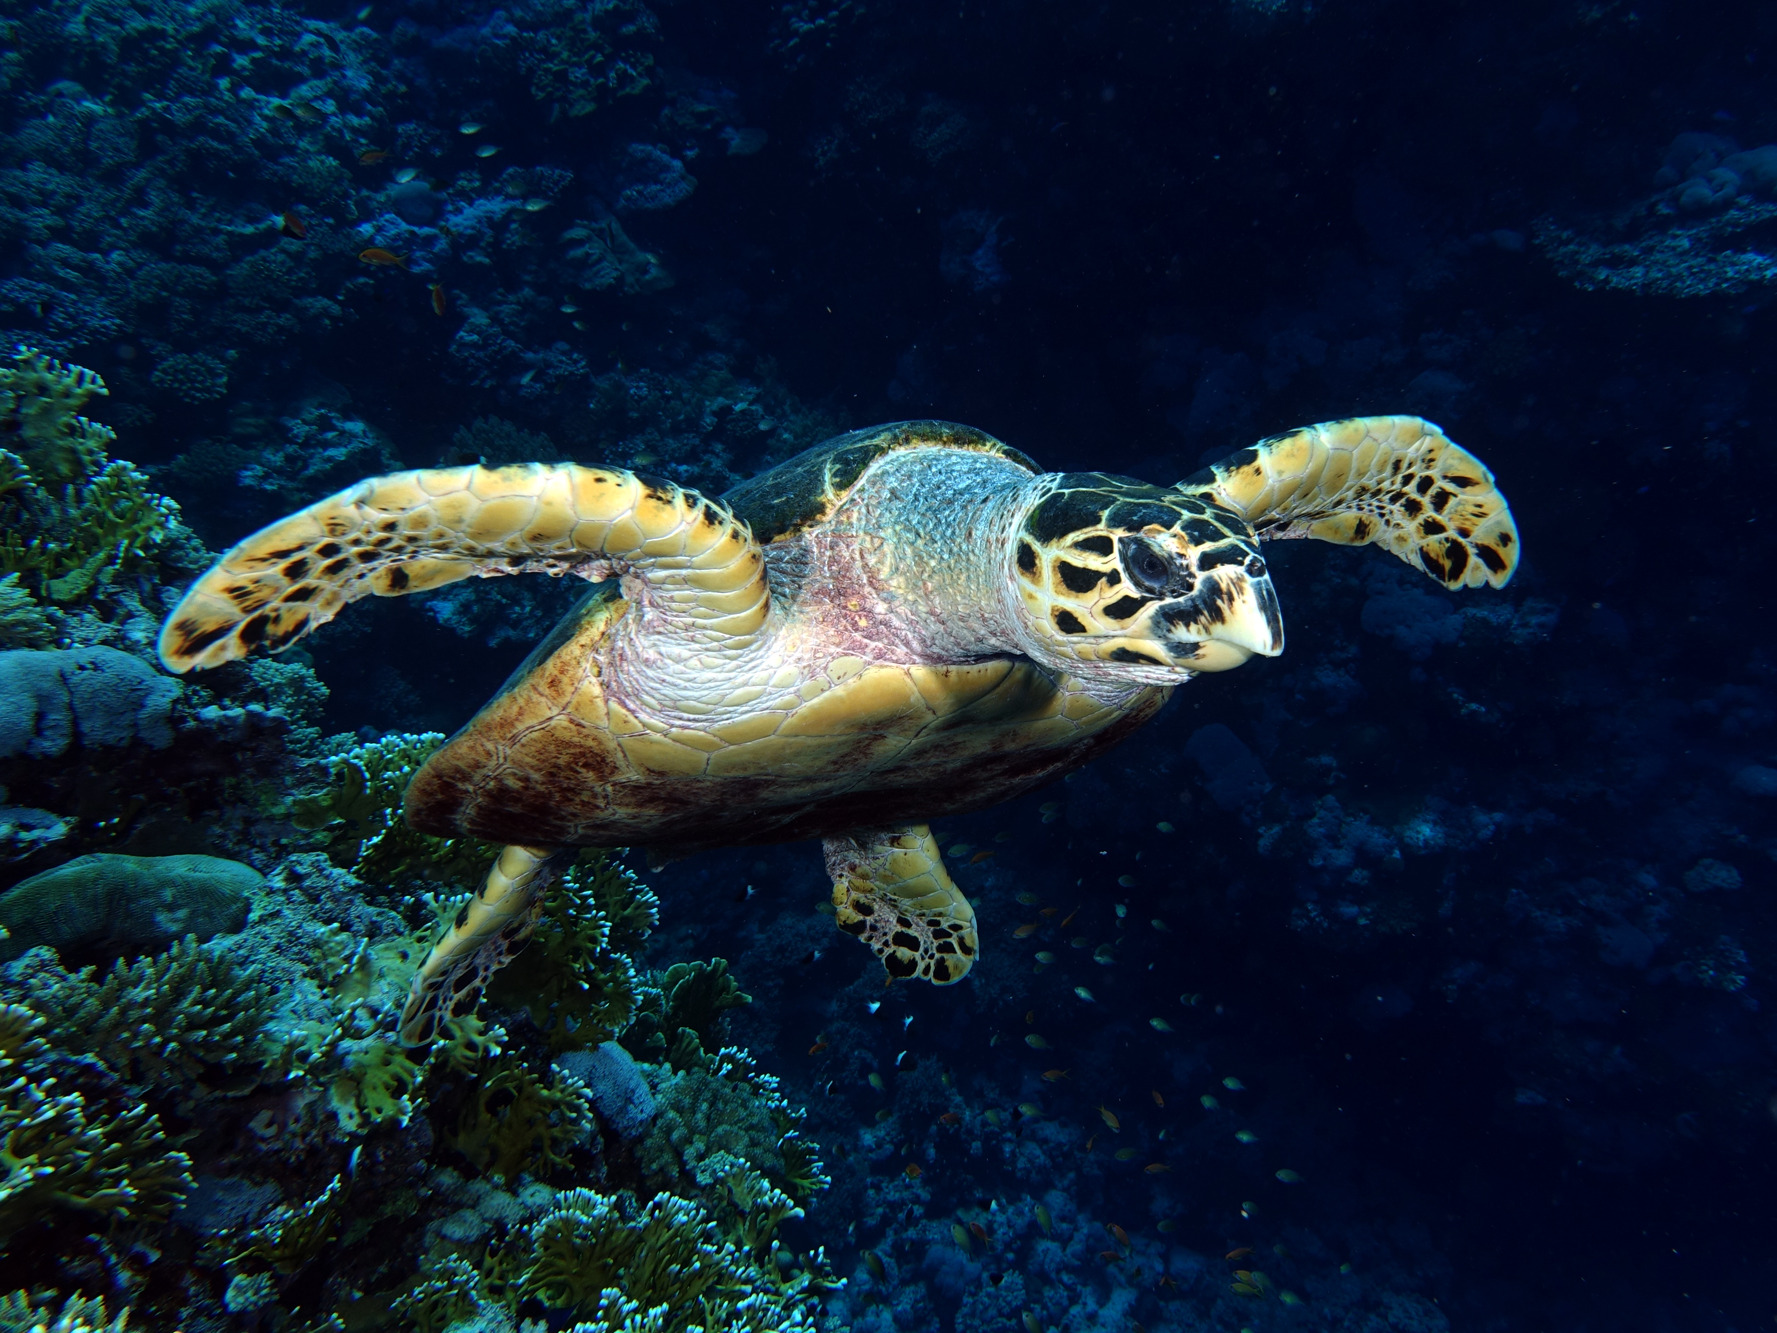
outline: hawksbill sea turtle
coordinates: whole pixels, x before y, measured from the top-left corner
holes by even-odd
[[[405,817],[422,832],[506,843],[486,881],[416,973],[400,1031],[409,1044],[429,1042],[443,1017],[472,1010],[485,983],[533,931],[547,881],[579,847],[639,847],[668,858],[722,846],[823,838],[839,928],[866,941],[893,977],[958,982],[979,952],[974,911],[948,875],[926,820],[989,806],[1037,787],[1103,753],[1156,713],[1178,683],[1283,649],[1283,623],[1259,542],[1304,536],[1346,545],[1379,544],[1451,589],[1505,584],[1518,562],[1518,533],[1488,469],[1421,418],[1352,418],[1275,435],[1169,487],[1098,472],[1050,474],[988,434],[944,421],[907,421],[840,435],[715,498],[615,467],[568,464],[417,470],[365,481],[245,538],[193,585],[162,627],[160,658],[176,674],[291,645],[361,596],[417,593],[471,576],[572,573],[596,584],[475,717],[417,771],[405,794]]]

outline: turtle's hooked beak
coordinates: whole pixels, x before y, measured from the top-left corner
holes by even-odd
[[[1165,628],[1167,647],[1177,663],[1195,672],[1224,671],[1240,665],[1254,655],[1273,657],[1284,651],[1284,633],[1278,601],[1264,562],[1256,553],[1240,564],[1226,564],[1201,574],[1192,594],[1167,604],[1158,616]]]

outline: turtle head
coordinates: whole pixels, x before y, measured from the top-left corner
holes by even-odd
[[[1255,654],[1275,657],[1283,648],[1283,630],[1277,600],[1251,524],[1212,497],[1100,473],[1066,473],[1039,478],[1014,536],[1012,580],[1021,608],[1020,636],[1028,653],[1046,664],[1091,678],[1168,685],[1195,673],[1231,669]]]

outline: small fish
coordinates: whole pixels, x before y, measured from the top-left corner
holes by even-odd
[[[363,263],[374,266],[407,268],[405,257],[396,255],[389,251],[378,247],[372,247],[359,252],[358,259]]]
[[[1084,1150],[1088,1155],[1092,1152],[1096,1143],[1097,1135],[1096,1133],[1088,1137]]]
[[[1089,1002],[1094,1002],[1094,997],[1088,988],[1081,986],[1075,986],[1074,992],[1082,1001]]]
[[[1262,1295],[1261,1289],[1243,1281],[1238,1281],[1230,1284],[1230,1290],[1239,1295],[1256,1297]]]
[[[499,147],[493,144],[482,144],[474,150],[475,156],[482,158],[490,158],[495,155],[500,151]]]
[[[1040,1118],[1043,1114],[1042,1108],[1034,1103],[1027,1102],[1019,1104],[1018,1109],[1021,1114],[1028,1118]]]
[[[1156,1090],[1151,1090],[1151,1096],[1154,1102],[1157,1107],[1164,1108],[1165,1104],[1164,1097]]]
[[[1283,1168],[1275,1172],[1276,1178],[1283,1183],[1290,1184],[1300,1183],[1302,1178],[1298,1172],[1288,1168]]]
[[[905,1031],[909,1028],[914,1017],[911,1013],[903,1017],[903,1030]]]
[[[1171,833],[1175,831],[1173,825],[1167,821],[1159,821],[1156,825],[1157,830],[1163,833]]]
[[[388,159],[392,155],[389,150],[375,149],[365,149],[359,154],[357,159],[360,165],[368,166],[376,164]]]
[[[918,1179],[923,1173],[922,1167],[915,1163],[909,1163],[904,1170],[904,1175],[910,1180]]]
[[[868,1076],[868,1083],[874,1089],[880,1092],[884,1090],[885,1085],[880,1073],[872,1071]]]
[[[1126,904],[1119,903],[1114,906],[1115,915],[1120,920],[1126,918],[1128,909]],[[1132,887],[1133,885],[1127,886]]]
[[[1181,1004],[1187,1007],[1195,1007],[1201,1004],[1203,997],[1201,993],[1185,993],[1180,996],[1180,1000]]]
[[[1051,906],[1040,909],[1039,915],[1045,918],[1050,918],[1059,912],[1060,908]]]
[[[1026,1034],[1025,1040],[1026,1044],[1033,1049],[1040,1050],[1048,1049],[1049,1044],[1040,1034],[1034,1033]]]
[[[1045,1205],[1037,1204],[1034,1210],[1035,1217],[1045,1236],[1052,1235],[1052,1218]]]
[[[1253,1131],[1243,1129],[1236,1132],[1235,1137],[1238,1142],[1249,1145],[1258,1142],[1258,1136]]]
[[[972,844],[964,843],[958,843],[951,846],[945,854],[950,857],[959,858],[968,855],[972,849]]]
[[[1061,804],[1055,801],[1051,801],[1042,804],[1039,808],[1041,813],[1045,815],[1052,815],[1057,813],[1061,808]]]
[[[967,864],[971,865],[980,864],[993,858],[996,853],[992,850],[982,850],[974,853],[968,860]]]
[[[1168,1164],[1156,1162],[1149,1164],[1143,1168],[1144,1173],[1151,1175],[1157,1175],[1169,1172],[1171,1168]]]
[[[1038,897],[1035,893],[1028,891],[1023,891],[1016,895],[1016,900],[1020,905],[1029,906],[1033,905],[1038,901]]]
[[[568,314],[578,313],[580,307],[569,301],[563,301],[558,308],[561,313]]]
[[[1105,1223],[1106,1229],[1117,1241],[1120,1245],[1126,1249],[1130,1248],[1131,1243],[1127,1232],[1116,1223]]]
[[[1077,907],[1071,912],[1061,921],[1060,926],[1065,929],[1077,915],[1079,908]]]
[[[1114,1155],[1115,1160],[1120,1161],[1129,1161],[1134,1159],[1140,1155],[1140,1150],[1133,1147],[1126,1147],[1116,1151]]]
[[[998,1128],[1003,1126],[1004,1120],[1003,1113],[996,1108],[990,1108],[984,1111],[984,1116],[993,1127]]]
[[[1071,937],[1069,943],[1070,947],[1077,949],[1082,949],[1086,947],[1089,942],[1085,936]]]
[[[1230,1075],[1226,1077],[1221,1081],[1223,1086],[1230,1091],[1240,1091],[1245,1090],[1245,1085],[1238,1077]]]
[[[866,1003],[867,1012],[872,1015],[878,1012],[881,1006],[881,1001],[870,1001]]]
[[[1340,1265],[1339,1272],[1347,1276],[1353,1272],[1353,1267],[1348,1261]]]
[[[1257,1208],[1256,1203],[1249,1201],[1244,1201],[1241,1205],[1240,1212],[1242,1217],[1250,1220],[1256,1216],[1257,1212]]]
[[[1093,960],[1101,965],[1108,966],[1112,965],[1115,961],[1113,946],[1109,943],[1102,943],[1093,952]]]
[[[817,1055],[829,1048],[829,1043],[825,1037],[822,1035],[817,1037],[815,1043],[809,1048],[808,1055],[813,1056]]]
[[[1161,933],[1170,933],[1170,928],[1163,919],[1153,918],[1150,923],[1155,930]]]
[[[1039,951],[1034,957],[1035,961],[1039,964],[1046,966],[1052,964],[1056,961],[1056,956],[1053,952],[1047,951]]]
[[[459,132],[464,135],[473,135],[478,133],[486,127],[483,123],[471,121],[465,121],[460,124],[458,128]]]
[[[1103,1250],[1098,1253],[1097,1257],[1101,1262],[1108,1263],[1113,1263],[1118,1261],[1119,1257],[1114,1251],[1108,1250]]]
[[[293,211],[286,211],[279,218],[279,230],[282,235],[299,240],[305,238],[308,233],[308,224]]]
[[[969,1232],[959,1223],[953,1223],[951,1230],[954,1241],[965,1253],[971,1253],[970,1237]]]
[[[1177,1223],[1171,1219],[1167,1219],[1160,1221],[1157,1225],[1157,1230],[1164,1234],[1170,1234],[1176,1230]]]
[[[972,1235],[985,1243],[990,1240],[990,1235],[986,1228],[979,1222],[970,1222],[969,1229]]]
[[[1040,922],[1031,922],[1019,925],[1013,932],[1015,939],[1022,939],[1028,937],[1040,928]]]
[[[954,1126],[962,1123],[962,1116],[958,1113],[951,1110],[941,1114],[938,1118],[939,1123],[949,1126]]]
[[[1053,1083],[1058,1082],[1068,1077],[1070,1071],[1066,1069],[1051,1069],[1044,1072],[1042,1076],[1044,1080]]]
[[[1034,1023],[1035,1013],[1034,1009],[1027,1011],[1024,1017],[1024,1020],[1027,1025]]]
[[[553,201],[542,198],[530,198],[523,201],[522,208],[527,212],[534,213],[542,211],[551,206]]]
[[[1225,1260],[1232,1261],[1242,1259],[1254,1253],[1253,1247],[1241,1247],[1230,1251],[1224,1256]]]
[[[297,118],[308,123],[317,123],[327,119],[327,113],[310,103],[301,101],[290,103],[290,109]]]
[[[445,288],[442,284],[434,283],[429,286],[432,307],[436,316],[442,317],[445,313],[447,306],[447,297]]]
[[[1292,1291],[1285,1289],[1280,1292],[1278,1298],[1281,1304],[1288,1306],[1300,1306],[1305,1303],[1301,1297]]]
[[[1210,1094],[1203,1094],[1199,1100],[1204,1109],[1212,1111],[1219,1109],[1220,1104],[1217,1098]]]
[[[878,1123],[885,1123],[894,1117],[894,1111],[890,1108],[885,1107],[880,1109],[876,1112],[875,1118]]]
[[[1128,874],[1124,874],[1118,878],[1118,884],[1123,887],[1128,888],[1132,888],[1137,886],[1137,881],[1135,877]]]
[[[412,181],[419,176],[419,168],[409,166],[399,169],[394,174],[393,178],[396,183],[404,184]]]
[[[885,1283],[887,1276],[885,1266],[882,1260],[874,1251],[864,1250],[862,1255],[867,1268],[873,1280],[878,1283]]]
[[[1022,1313],[1022,1322],[1025,1333],[1043,1333],[1043,1326],[1034,1314],[1027,1310]]]
[[[1155,1030],[1164,1034],[1171,1033],[1173,1030],[1170,1024],[1165,1019],[1158,1017],[1154,1017],[1149,1020],[1151,1025]]]
[[[1114,1132],[1120,1132],[1120,1119],[1105,1106],[1101,1104],[1098,1110],[1105,1124]]]

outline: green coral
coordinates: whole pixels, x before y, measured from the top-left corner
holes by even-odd
[[[55,1210],[77,1210],[135,1221],[162,1221],[193,1184],[189,1156],[170,1147],[157,1117],[140,1102],[117,1111],[89,1102],[82,1092],[57,1093],[56,1079],[44,1073],[51,1051],[41,1035],[46,1026],[42,1017],[23,1005],[0,1005],[0,1244]]]
[[[294,1274],[318,1257],[338,1235],[344,1208],[351,1194],[350,1178],[342,1174],[335,1176],[315,1198],[296,1205],[279,1205],[266,1221],[249,1233],[241,1250],[233,1256],[231,1263],[262,1265],[284,1275]]]
[[[0,1296],[0,1333],[125,1333],[130,1313],[127,1307],[110,1318],[105,1300],[74,1295],[61,1302],[58,1310],[52,1292],[45,1301],[39,1301],[39,1293],[18,1290]]]
[[[457,1130],[450,1140],[478,1170],[512,1182],[524,1171],[540,1177],[570,1165],[572,1148],[588,1143],[598,1132],[591,1095],[581,1081],[562,1070],[553,1070],[547,1081],[520,1059],[512,1058],[491,1063],[484,1071],[461,1115]]]
[[[482,1307],[480,1296],[481,1273],[477,1267],[461,1256],[450,1254],[427,1262],[419,1279],[404,1293],[392,1302],[392,1312],[408,1322],[417,1333],[440,1333],[449,1326],[478,1313]]]
[[[53,647],[57,636],[56,622],[20,582],[20,575],[15,572],[0,578],[0,649],[36,649]]]
[[[639,983],[628,954],[641,944],[658,919],[658,900],[652,892],[604,851],[583,852],[583,860],[555,878],[544,893],[542,918],[525,952],[523,965],[497,973],[489,991],[494,1000],[526,1009],[553,1052],[596,1046],[628,1028],[636,1007]]]
[[[200,943],[189,935],[165,953],[119,963],[100,981],[93,966],[71,973],[36,954],[16,967],[14,981],[28,1005],[42,1015],[58,1049],[93,1055],[118,1075],[185,1095],[197,1095],[199,1080],[222,1078],[263,1063],[269,1053],[264,1041],[276,1003],[275,989],[257,971],[238,962],[215,942]]]
[[[751,1003],[751,997],[740,990],[723,958],[709,960],[675,964],[644,986],[635,1022],[624,1035],[623,1044],[641,1060],[666,1060],[676,1071],[701,1064],[706,1053],[719,1047],[719,1024],[725,1010]]]
[[[650,1079],[659,1109],[648,1134],[637,1150],[637,1159],[647,1178],[661,1188],[695,1193],[708,1201],[730,1237],[754,1251],[769,1244],[782,1220],[802,1213],[797,1204],[829,1183],[812,1146],[798,1132],[806,1113],[782,1096],[775,1077],[760,1072],[746,1052],[728,1047],[709,1059],[707,1065],[674,1072],[654,1071]]]
[[[402,817],[402,798],[410,779],[445,739],[441,732],[393,733],[372,742],[352,746],[326,757],[330,778],[324,791],[298,799],[292,815],[299,826],[326,834],[329,858],[369,882],[392,885],[421,879],[470,885],[479,884],[500,848],[470,837],[441,838],[417,832]]]
[[[77,602],[109,584],[120,573],[153,571],[153,555],[180,532],[176,503],[154,492],[143,474],[132,465],[106,456],[115,433],[77,414],[89,398],[107,393],[101,379],[90,371],[64,365],[36,351],[20,347],[0,365],[0,427],[20,441],[22,453],[0,450],[0,575],[15,573],[34,598],[65,604]]]

